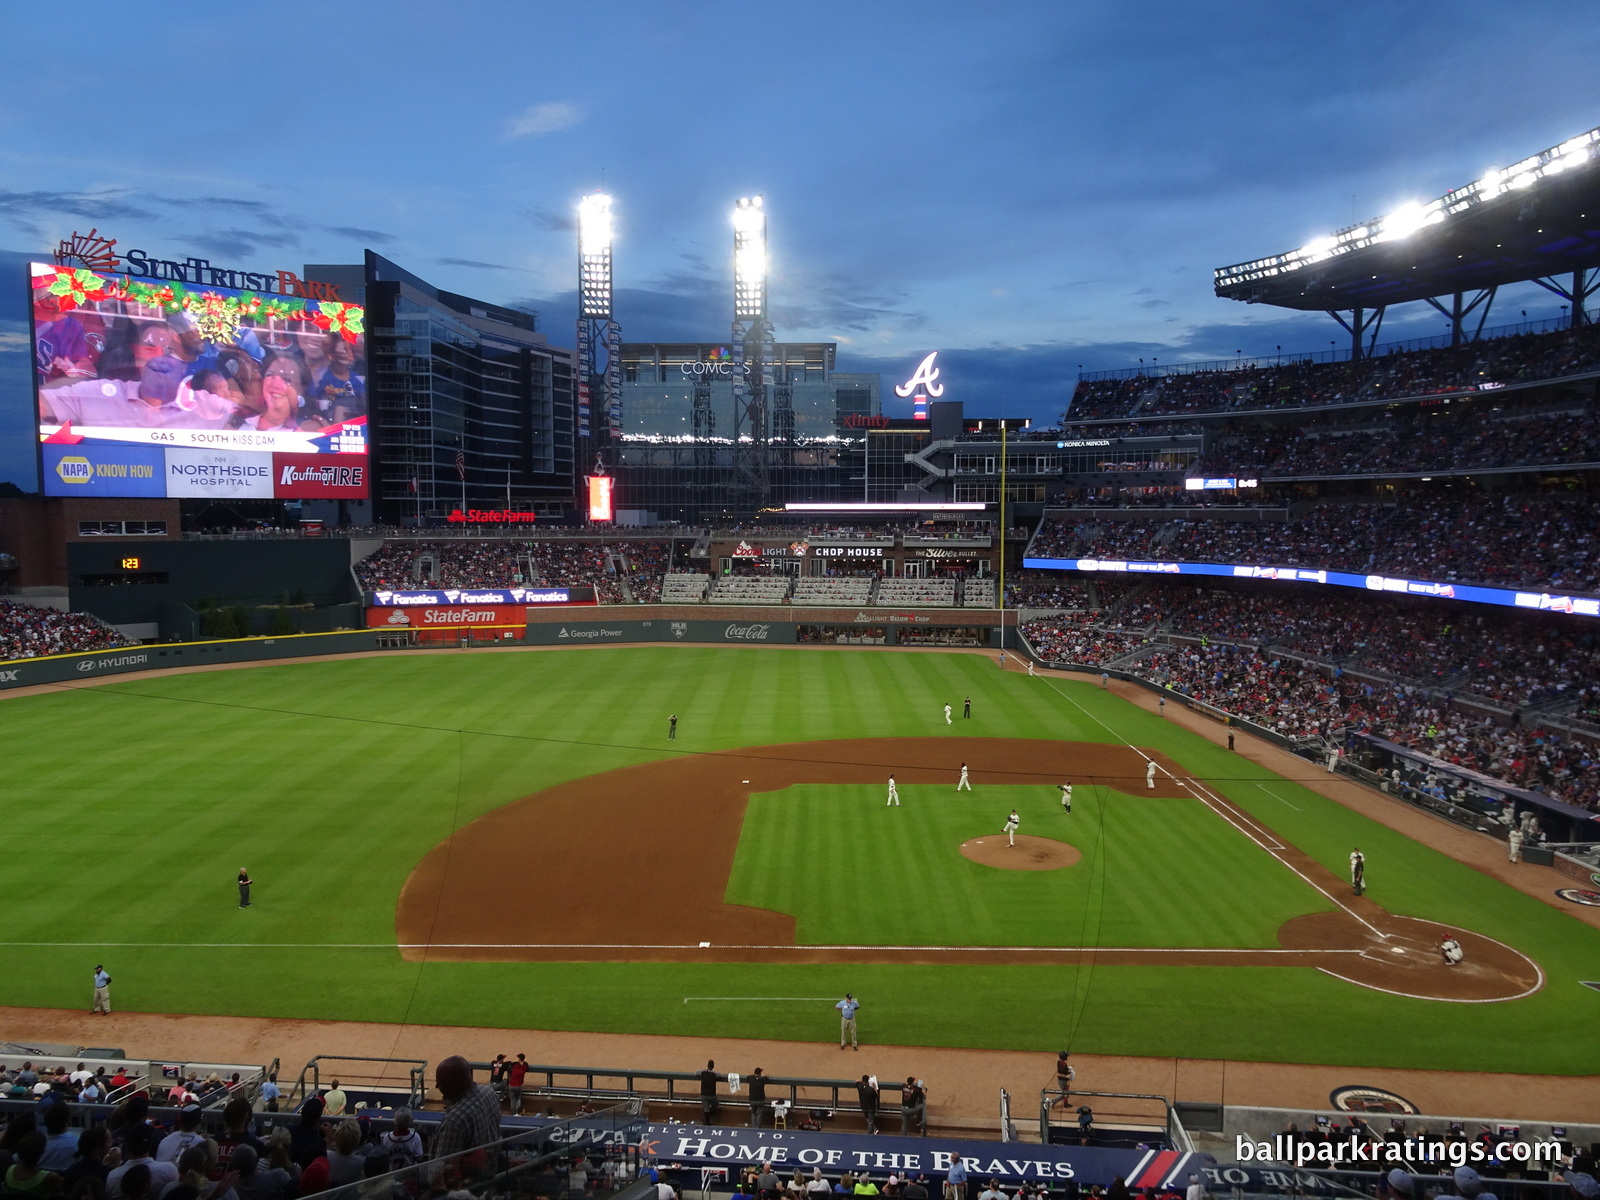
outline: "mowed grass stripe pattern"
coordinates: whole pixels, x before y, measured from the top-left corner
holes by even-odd
[[[279,942],[279,946],[107,951],[118,1007],[135,1010],[770,1038],[835,1038],[837,1013],[779,1005],[683,1005],[687,995],[860,995],[867,1041],[1117,1053],[1584,1074],[1600,1072],[1600,995],[1579,985],[1600,959],[1600,932],[1101,691],[1094,683],[1058,683],[999,671],[990,655],[722,648],[585,648],[554,652],[399,655],[115,681],[107,686],[0,701],[0,743],[7,751],[0,803],[12,869],[0,874],[7,942]],[[1465,924],[1533,953],[1552,980],[1542,994],[1509,1005],[1459,1006],[1407,1000],[1349,986],[1312,970],[1265,968],[406,963],[395,950],[301,949],[287,943],[392,941],[396,896],[412,866],[457,825],[554,782],[680,753],[840,738],[946,735],[1128,742],[1162,751],[1337,871],[1352,843],[1367,851],[1372,892],[1390,910]],[[1106,945],[1137,903],[1158,944],[1184,944],[1167,932],[1211,922],[1205,940],[1249,946],[1302,902],[1274,894],[1276,876],[1212,878],[1212,865],[1239,859],[1241,835],[1201,818],[1186,840],[1164,841],[1169,824],[1108,819],[1081,915],[1084,942]],[[0,1004],[87,1007],[95,949],[7,949]],[[820,855],[773,849],[770,870],[826,880],[865,914],[889,864],[883,849],[863,844],[865,878],[841,870],[839,842]],[[665,886],[694,863],[616,862],[601,830],[572,853],[593,858],[598,898],[610,870],[652,870]],[[936,890],[955,876],[933,860],[907,870],[897,887]],[[237,910],[232,877],[245,864],[258,879],[256,908]],[[940,707],[971,694],[975,718],[945,727]],[[832,920],[820,899],[789,893],[807,923]],[[538,906],[540,880],[524,879],[505,902]],[[1023,813],[1032,832],[1050,818],[1050,790]],[[1009,906],[984,900],[985,925],[1009,921]],[[1112,900],[1120,880],[1143,880],[1133,898]],[[1302,807],[1296,812],[1260,791],[1259,780]],[[680,715],[679,741],[665,742],[667,713]],[[999,828],[980,790],[982,826]]]
[[[900,789],[903,805],[889,808],[880,787],[802,785],[751,797],[726,900],[775,910],[796,916],[798,940],[811,944],[998,946],[1104,945],[1221,948],[1277,946],[1276,930],[1288,917],[1333,909],[1326,899],[1196,800],[1139,798],[1101,786],[1077,786],[1072,815],[1063,814],[1054,786],[976,785],[974,792],[956,792],[954,777],[948,787],[909,785]],[[999,831],[1013,805],[1021,818],[1021,832],[1070,842],[1084,855],[1078,863],[1057,871],[1023,872],[983,866],[960,855],[958,846],[976,836],[1004,840]]]

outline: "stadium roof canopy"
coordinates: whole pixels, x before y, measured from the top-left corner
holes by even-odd
[[[1427,202],[1402,206],[1381,218],[1349,226],[1297,249],[1215,270],[1214,287],[1219,297],[1309,311],[1371,309],[1573,273],[1600,266],[1600,129],[1595,129]],[[1576,290],[1579,307],[1590,290],[1580,276]],[[1550,288],[1571,299],[1568,288]]]

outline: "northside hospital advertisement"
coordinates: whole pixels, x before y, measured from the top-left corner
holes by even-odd
[[[41,469],[44,492],[49,496],[257,499],[360,499],[369,496],[365,333],[363,307],[334,300],[136,276],[35,262],[30,266]]]

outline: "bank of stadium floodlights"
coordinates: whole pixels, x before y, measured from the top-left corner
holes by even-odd
[[[1354,352],[1360,356],[1362,330],[1370,327],[1374,340],[1386,304],[1425,300],[1452,321],[1452,341],[1462,341],[1462,318],[1481,304],[1480,329],[1498,285],[1534,281],[1570,303],[1574,325],[1585,323],[1584,303],[1600,284],[1587,274],[1600,263],[1600,128],[1595,128],[1424,202],[1406,202],[1383,216],[1348,226],[1289,251],[1214,270],[1215,293],[1225,298],[1328,313],[1352,332]],[[1552,277],[1572,272],[1570,287]],[[1454,296],[1450,308],[1438,302],[1438,296]],[[1480,293],[1469,304],[1462,301],[1468,290]],[[1339,310],[1354,312],[1354,322],[1345,321]]]
[[[774,368],[775,334],[768,316],[767,288],[768,278],[767,217],[762,195],[740,198],[732,212],[734,284],[734,312],[731,330],[735,476],[753,507],[764,507],[770,491],[768,445],[775,433],[783,440],[793,439],[792,404],[775,403],[776,382]],[[769,407],[780,411],[769,414]]]
[[[598,192],[583,197],[578,206],[579,262],[579,313],[577,322],[578,386],[578,434],[592,443],[621,437],[620,328],[613,313],[612,218],[612,196]]]

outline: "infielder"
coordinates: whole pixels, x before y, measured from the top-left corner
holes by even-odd
[[[1010,813],[1006,823],[1002,830],[1008,837],[1008,845],[1015,847],[1015,833],[1020,824],[1020,816],[1014,808]]]
[[[1061,799],[1063,810],[1066,815],[1070,815],[1072,811],[1072,800],[1073,786],[1071,782],[1066,782],[1060,785]]]
[[[969,772],[967,763],[963,762],[960,768],[960,776],[957,787],[957,791],[964,790],[972,791],[972,789],[969,778]]]
[[[1149,760],[1147,765],[1146,778],[1147,788],[1153,790],[1155,783],[1155,778],[1157,766],[1154,760]]]
[[[1358,848],[1354,848],[1349,857],[1352,884],[1354,894],[1358,896],[1362,895],[1364,891],[1364,857]]]
[[[943,713],[947,726],[952,724],[952,706],[947,702],[943,707]]]
[[[1030,658],[1027,663],[1027,673],[1029,677],[1035,677],[1035,672],[1034,661]]]
[[[900,799],[898,793],[895,777],[891,775],[888,781],[888,789],[886,806],[900,806]]]

